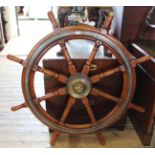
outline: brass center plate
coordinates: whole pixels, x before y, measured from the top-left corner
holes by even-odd
[[[88,76],[85,75],[80,73],[76,73],[76,74],[70,76],[67,83],[67,89],[69,94],[73,97],[79,99],[86,97],[89,93],[91,89],[91,83],[88,77]]]

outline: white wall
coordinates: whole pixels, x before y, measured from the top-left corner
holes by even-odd
[[[15,8],[14,6],[8,6],[4,8],[6,9],[5,10],[4,15],[6,19],[6,20],[8,23],[6,25],[6,33],[8,40],[13,37],[14,37],[18,36],[17,27],[16,15]]]

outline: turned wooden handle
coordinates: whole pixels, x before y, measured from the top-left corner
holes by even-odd
[[[132,61],[131,63],[132,67],[135,67],[139,64],[141,64],[145,62],[150,60],[151,58],[152,57],[148,55],[144,55],[146,56],[143,56],[137,59]]]
[[[98,139],[101,145],[105,145],[105,141],[104,137],[102,133],[102,131],[98,131],[97,134]]]
[[[108,15],[104,23],[104,28],[108,30],[110,29],[114,15],[115,14],[112,14]]]
[[[48,12],[48,16],[51,22],[54,29],[59,28],[59,24],[56,19],[53,13],[54,12]]]
[[[58,131],[54,131],[53,135],[52,133],[51,142],[50,141],[51,145],[54,145],[58,138],[60,134]]]
[[[144,113],[145,111],[145,109],[143,107],[136,105],[132,103],[130,103],[128,107],[128,109],[132,109],[138,112]]]
[[[8,54],[7,57],[8,59],[16,62],[22,64],[23,60],[13,55]]]
[[[22,103],[22,104],[15,106],[11,107],[11,110],[14,111],[21,110],[19,109],[26,108],[27,107],[27,103]]]

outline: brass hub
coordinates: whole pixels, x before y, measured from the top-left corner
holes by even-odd
[[[76,74],[70,76],[68,80],[67,87],[68,93],[73,97],[79,99],[86,97],[89,93],[91,89],[91,83],[89,79],[86,75],[80,73],[76,73]]]

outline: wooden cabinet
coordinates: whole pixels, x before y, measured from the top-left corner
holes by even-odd
[[[132,102],[133,102],[145,108],[145,112],[143,113],[138,113],[134,111],[130,110],[129,113],[130,118],[136,130],[139,137],[143,144],[144,145],[150,145],[152,138],[154,130],[155,120],[155,58],[155,43],[154,45],[152,40],[152,44],[154,47],[154,52],[152,48],[152,53],[148,53],[153,56],[152,60],[148,61],[141,65],[138,65],[136,69],[137,81],[136,89],[134,97]],[[139,57],[144,56],[142,55],[148,54],[145,52],[146,48],[142,44],[136,43],[132,43],[129,48],[129,49],[134,56]],[[150,46],[151,42],[151,40],[149,43]]]
[[[124,9],[123,13],[122,24],[119,28],[121,32],[120,39],[122,43],[126,46],[127,46],[129,42],[133,40],[137,40],[142,29],[143,29],[143,24],[144,26],[145,19],[148,14],[148,13],[152,7],[150,6],[125,6]],[[146,38],[153,39],[155,39],[155,31],[149,30],[148,31],[146,35]]]

